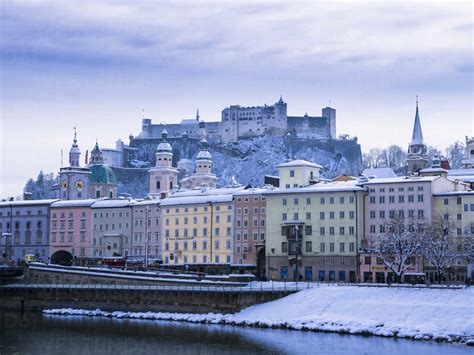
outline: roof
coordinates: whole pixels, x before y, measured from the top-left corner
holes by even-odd
[[[49,205],[60,200],[56,199],[44,199],[42,200],[26,200],[12,201],[8,201],[0,202],[0,207],[19,207],[23,206],[44,205]]]
[[[463,195],[474,196],[474,191],[451,191],[447,192],[439,193],[434,194],[434,196],[452,196]]]
[[[366,182],[361,183],[361,185],[381,184],[392,183],[404,183],[425,182],[431,182],[441,177],[439,176],[412,176],[408,177],[404,177],[386,178],[377,178],[371,179]]]
[[[134,206],[141,206],[154,205],[159,206],[161,202],[161,200],[157,198],[158,199],[151,199],[135,200],[131,201],[131,205]]]
[[[216,195],[235,194],[240,191],[244,190],[245,186],[237,186],[239,187],[216,188],[208,188],[203,191],[201,188],[190,190],[186,190],[178,191],[170,195],[168,198],[186,197],[193,196]]]
[[[366,189],[358,185],[358,182],[355,180],[351,180],[347,181],[328,182],[324,181],[311,185],[305,187],[297,188],[278,188],[262,193],[266,195],[275,194],[284,194],[307,193],[315,193],[334,192],[365,191]]]
[[[271,187],[253,188],[251,188],[239,191],[234,194],[235,196],[250,195],[257,195],[262,194],[271,190],[275,188],[273,186]]]
[[[212,160],[212,157],[209,151],[205,150],[201,150],[197,155],[196,160]]]
[[[101,164],[97,165],[92,165],[89,167],[91,174],[91,182],[96,183],[116,184],[117,182],[115,174],[111,168],[107,165]]]
[[[156,150],[158,152],[172,152],[172,148],[170,144],[167,142],[161,142],[158,146]]]
[[[127,207],[132,205],[133,204],[133,200],[123,199],[101,199],[99,200],[95,200],[97,201],[92,204],[92,208],[114,208]]]
[[[162,206],[182,205],[197,204],[218,203],[222,203],[231,202],[233,198],[233,194],[223,194],[221,195],[210,195],[196,196],[174,197],[170,197],[162,200],[160,204]]]
[[[77,207],[89,207],[97,200],[93,199],[86,199],[82,200],[63,200],[55,202],[51,205],[51,208],[59,208],[72,207],[70,208]]]
[[[284,163],[277,165],[277,168],[290,167],[301,167],[303,166],[317,168],[322,169],[322,166],[318,164],[307,161],[306,160],[298,159],[299,160],[294,160]]]
[[[377,177],[378,178],[390,178],[397,177],[397,176],[393,170],[393,169],[386,167],[382,167],[384,168],[371,168],[365,169],[362,173],[362,175],[364,175],[368,177],[373,176]]]
[[[448,170],[438,167],[433,167],[429,168],[426,168],[419,171],[419,173],[447,173],[448,171]]]
[[[469,168],[471,169],[456,169],[448,170],[448,176],[474,176],[474,168]]]

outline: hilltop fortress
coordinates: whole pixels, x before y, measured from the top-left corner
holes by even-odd
[[[279,101],[272,105],[245,107],[235,105],[225,108],[221,115],[221,121],[215,122],[205,122],[200,119],[198,110],[195,119],[184,119],[180,124],[167,124],[166,129],[171,139],[186,136],[190,138],[201,139],[205,137],[209,142],[215,144],[236,142],[242,139],[268,135],[282,136],[288,133],[296,137],[308,139],[325,140],[336,139],[336,110],[329,107],[323,108],[321,117],[311,116],[307,114],[303,116],[287,116],[287,103],[280,97]],[[137,138],[159,138],[165,126],[163,123],[153,124],[151,119],[145,117],[142,121],[142,129]]]

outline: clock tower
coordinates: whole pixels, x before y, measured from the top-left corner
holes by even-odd
[[[66,167],[61,167],[59,174],[60,178],[59,197],[64,200],[70,200],[85,199],[89,198],[89,187],[90,173],[89,168],[80,166],[80,157],[81,153],[77,144],[77,134],[75,126],[74,129],[74,137],[72,146],[69,153],[69,165]]]

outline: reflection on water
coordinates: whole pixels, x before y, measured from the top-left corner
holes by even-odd
[[[125,353],[174,354],[325,354],[415,354],[419,355],[452,354],[468,354],[473,349],[463,345],[439,344],[432,342],[425,342],[345,335],[273,329],[261,329],[214,325],[207,325],[161,321],[118,319],[69,316],[48,316],[35,313],[26,313],[22,316],[18,313],[0,312],[0,353],[61,354]]]

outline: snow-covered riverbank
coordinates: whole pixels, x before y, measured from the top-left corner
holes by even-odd
[[[299,292],[275,301],[250,307],[234,314],[196,314],[137,312],[114,312],[67,309],[44,310],[44,314],[80,315],[185,321],[198,323],[229,324],[265,327],[275,327],[304,330],[325,331],[358,334],[368,334],[389,337],[411,338],[417,340],[456,341],[465,341],[474,342],[474,289],[448,290],[389,288],[340,287],[316,287]]]

